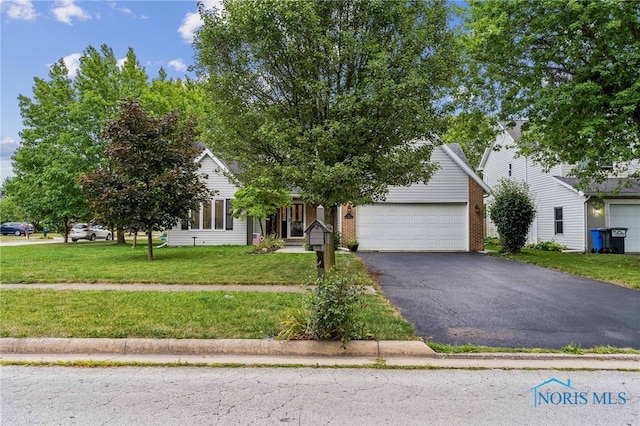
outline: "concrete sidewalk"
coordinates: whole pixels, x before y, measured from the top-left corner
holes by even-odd
[[[350,366],[373,367],[387,366],[432,368],[543,369],[640,370],[640,355],[578,355],[556,354],[492,353],[480,354],[437,354],[421,341],[353,341],[348,343],[346,349],[342,349],[340,342],[298,341],[279,341],[272,339],[222,339],[210,340],[188,339],[62,339],[46,338],[36,339],[2,338],[0,342],[0,362],[19,362],[50,363],[88,361],[98,362],[187,365],[270,365],[305,366]]]

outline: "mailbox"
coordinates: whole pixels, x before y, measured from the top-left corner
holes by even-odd
[[[331,232],[323,223],[316,219],[309,225],[305,231],[306,237],[306,241],[308,245],[313,246],[314,251],[324,251],[324,246],[331,237]]]

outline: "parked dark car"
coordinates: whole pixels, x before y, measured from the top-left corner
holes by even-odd
[[[22,222],[7,222],[0,225],[0,233],[3,235],[10,235],[12,234],[16,236],[20,236],[25,234],[25,227],[31,235],[34,231],[33,224],[26,224]]]
[[[85,223],[78,223],[73,226],[70,233],[71,240],[75,242],[80,239],[86,239],[92,241],[99,239],[111,240],[112,236],[111,232],[107,229],[102,226],[98,225],[94,225]]]

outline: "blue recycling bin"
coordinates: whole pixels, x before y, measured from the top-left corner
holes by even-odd
[[[605,228],[594,228],[590,230],[593,244],[592,253],[604,253],[604,236]]]

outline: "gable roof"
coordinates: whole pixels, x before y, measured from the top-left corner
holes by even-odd
[[[477,183],[481,186],[484,191],[488,193],[490,190],[489,186],[474,172],[468,159],[464,153],[462,149],[458,144],[453,143],[451,144],[445,144],[441,145],[442,150],[470,177]]]
[[[608,178],[601,183],[593,182],[589,184],[589,188],[585,189],[579,187],[580,179],[572,177],[566,177],[554,176],[555,179],[565,186],[569,187],[582,195],[603,195],[614,194],[619,197],[630,196],[636,197],[640,195],[640,180],[637,180],[625,178]]]
[[[502,133],[507,135],[513,142],[517,141],[522,135],[522,125],[528,121],[526,120],[514,120],[515,126],[513,127],[508,127],[506,122],[498,122],[499,127],[502,129]],[[482,171],[488,160],[490,153],[495,150],[496,139],[485,149],[479,165],[477,169]]]

